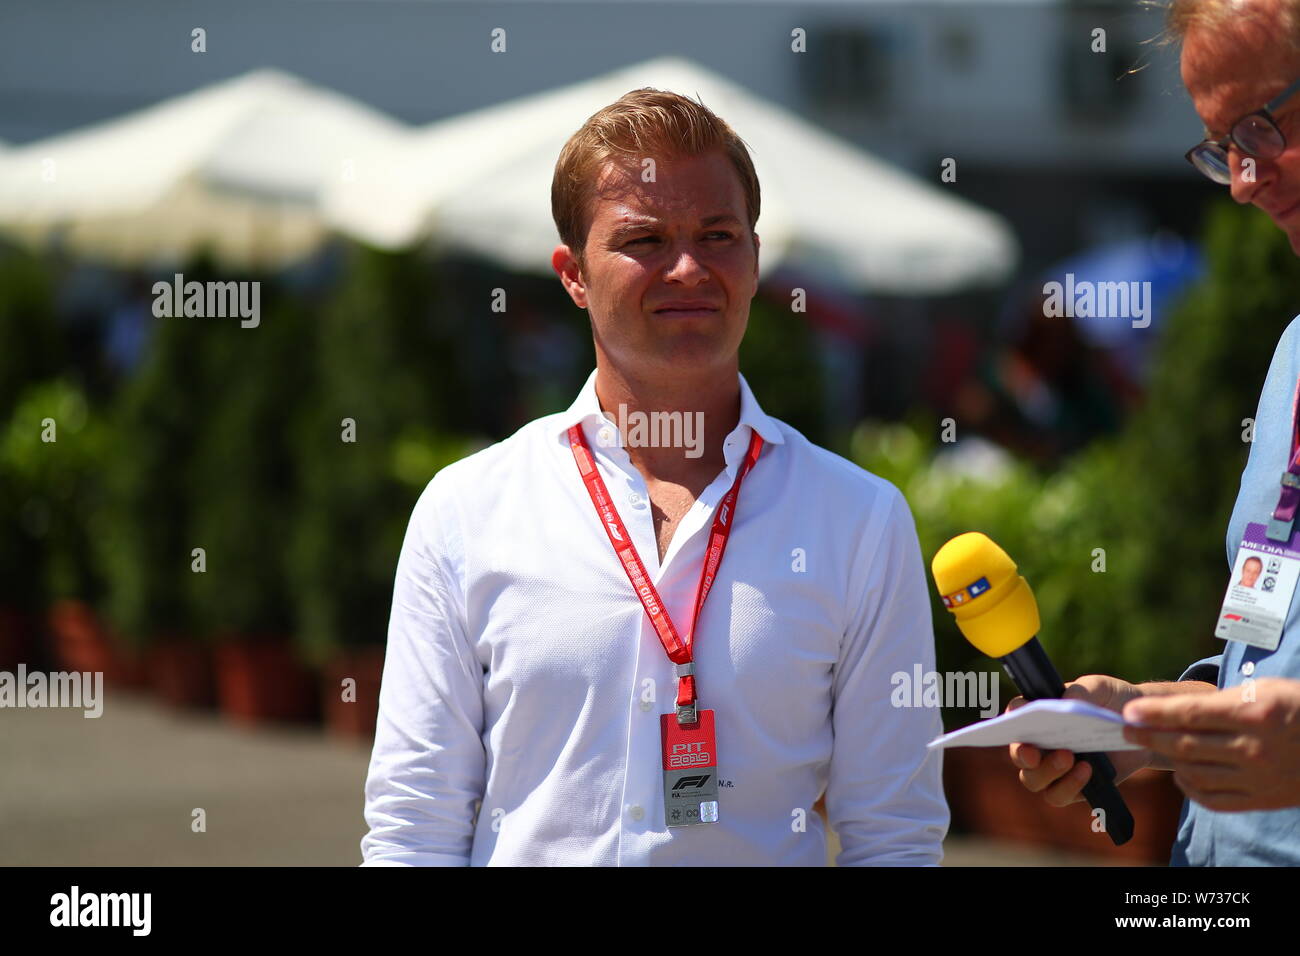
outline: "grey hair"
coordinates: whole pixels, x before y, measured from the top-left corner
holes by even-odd
[[[1156,40],[1162,45],[1175,45],[1181,43],[1192,26],[1219,27],[1246,19],[1254,19],[1265,13],[1259,0],[1143,0],[1143,6],[1159,8],[1165,11],[1165,29]],[[1282,32],[1289,40],[1293,48],[1300,50],[1300,0],[1268,0],[1281,18]]]

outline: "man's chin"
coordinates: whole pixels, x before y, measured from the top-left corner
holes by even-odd
[[[1294,254],[1300,258],[1300,225],[1290,225],[1288,226],[1281,226],[1286,234]]]
[[[656,347],[647,349],[638,356],[637,361],[646,368],[653,368],[665,374],[680,374],[684,372],[708,373],[727,366],[729,360],[735,356],[737,350],[725,348],[714,336],[683,336],[671,342],[658,342]]]

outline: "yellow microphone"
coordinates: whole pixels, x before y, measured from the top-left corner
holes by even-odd
[[[981,532],[967,532],[948,541],[934,556],[931,568],[944,605],[953,615],[964,637],[983,654],[999,659],[1007,673],[1027,700],[1064,697],[1064,684],[1037,637],[1040,626],[1039,612],[1030,586],[1006,552]],[[1105,830],[1117,846],[1133,837],[1134,820],[1114,782],[1115,770],[1105,753],[1078,753],[1078,758],[1091,764],[1094,771],[1081,791],[1092,807],[1105,811]]]
[[[1036,602],[1027,581],[1017,573],[1017,566],[997,544],[980,532],[968,532],[950,540],[936,554],[932,563],[932,571],[944,604],[953,614],[960,630],[970,643],[990,657],[1003,658],[1036,637],[1041,625]]]

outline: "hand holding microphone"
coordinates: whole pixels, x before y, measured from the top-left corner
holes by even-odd
[[[1065,686],[1036,636],[1040,625],[1037,606],[1029,586],[1007,554],[982,533],[970,532],[952,539],[939,550],[932,562],[933,575],[946,607],[954,614],[959,628],[970,643],[985,654],[998,659],[1027,700],[1065,697]],[[1131,839],[1134,825],[1132,815],[1115,785],[1116,770],[1105,753],[1084,753],[1077,756],[1091,766],[1090,776],[1081,791],[1092,807],[1104,812],[1104,829],[1117,846]]]
[[[1010,758],[1020,770],[1019,780],[1031,792],[1040,793],[1050,805],[1062,807],[1083,800],[1082,787],[1092,776],[1091,765],[1068,750],[1044,750],[1028,743],[1015,743],[1010,746]],[[1125,703],[1144,694],[1137,686],[1117,678],[1098,674],[1085,675],[1066,685],[1064,697],[1085,701],[1120,713]],[[1116,769],[1115,783],[1120,783],[1134,773],[1151,765],[1154,755],[1149,749],[1116,752],[1109,756]],[[1027,702],[1022,696],[1008,702],[1007,711],[1013,710]]]

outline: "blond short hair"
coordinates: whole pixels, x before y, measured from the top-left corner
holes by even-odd
[[[760,212],[760,186],[747,146],[727,123],[701,103],[678,94],[647,87],[630,91],[589,118],[562,148],[554,172],[551,193],[552,213],[561,241],[571,249],[581,266],[592,215],[592,205],[600,172],[609,160],[630,162],[638,167],[645,157],[664,159],[696,157],[721,148],[736,170],[744,193],[749,228],[752,234]]]

